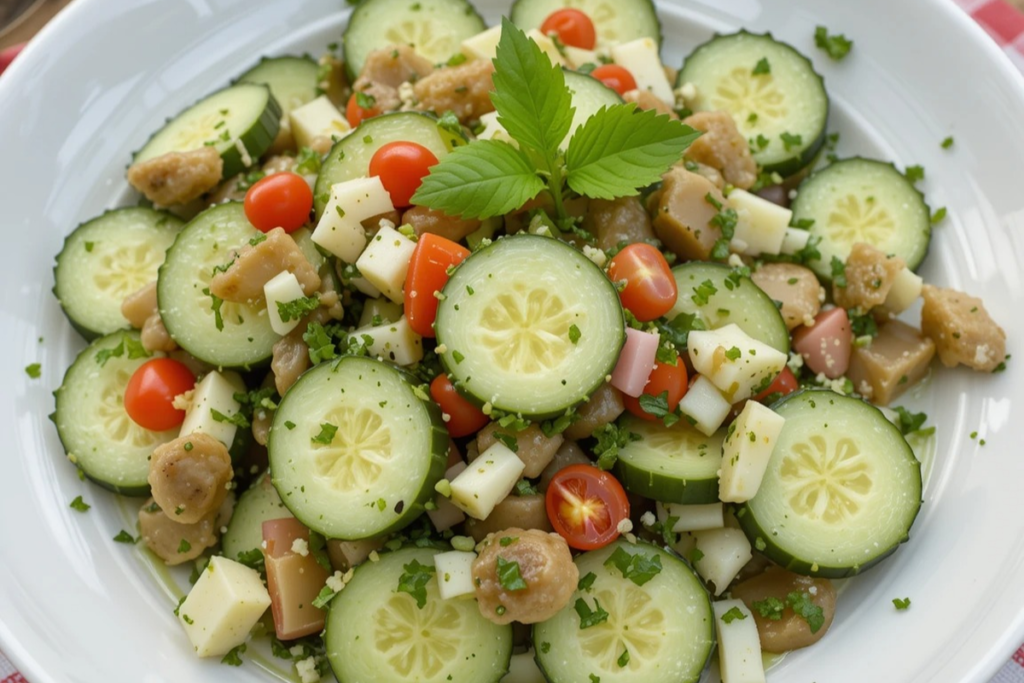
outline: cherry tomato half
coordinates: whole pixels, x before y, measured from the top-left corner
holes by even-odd
[[[357,127],[363,120],[377,116],[382,113],[380,109],[372,104],[373,98],[362,93],[353,93],[349,99],[346,108],[346,119],[352,128]],[[361,106],[360,99],[364,104],[368,104],[371,106]],[[358,97],[363,94],[362,98]]]
[[[290,172],[282,172],[269,175],[254,183],[247,191],[244,202],[244,211],[249,222],[259,230],[265,233],[280,226],[288,233],[294,232],[307,223],[313,204],[313,193],[303,176]]]
[[[432,166],[438,163],[437,157],[428,149],[414,142],[402,141],[395,141],[384,145],[375,152],[369,163],[369,175],[380,177],[381,182],[390,195],[393,205],[400,208],[409,206],[411,198]]]
[[[593,50],[596,45],[596,31],[592,20],[582,11],[570,8],[566,8],[555,11],[546,18],[542,24],[540,30],[544,35],[556,34],[559,40],[565,45],[587,50]]]
[[[680,401],[688,390],[688,375],[685,364],[677,357],[674,365],[657,362],[649,377],[648,383],[644,387],[642,394],[655,397],[665,394],[667,399],[667,409],[670,413],[675,411]],[[653,421],[660,417],[644,410],[639,399],[623,394],[622,398],[625,408],[632,414],[644,420]]]
[[[618,525],[629,516],[629,503],[623,487],[613,475],[590,464],[575,464],[564,468],[555,474],[547,489],[545,500],[548,517],[555,531],[561,535],[571,547],[581,550],[590,550],[602,547],[614,541],[619,535]]]
[[[591,73],[592,76],[603,83],[608,87],[614,90],[620,95],[637,88],[635,80],[631,73],[623,67],[615,64],[605,64],[594,69]]]
[[[624,248],[611,259],[608,269],[608,275],[613,282],[626,281],[625,287],[620,291],[620,298],[623,306],[642,322],[654,320],[666,314],[675,304],[678,294],[677,284],[664,255],[654,247],[645,243],[634,243]]]
[[[753,398],[760,402],[765,402],[767,398],[772,402],[799,389],[799,382],[788,366],[785,366],[766,389]]]
[[[467,436],[483,428],[489,422],[489,418],[479,409],[459,394],[447,376],[442,372],[431,382],[430,391],[432,397],[439,405],[443,413],[449,417],[446,423],[450,436],[455,437]]]
[[[448,239],[432,233],[424,233],[419,239],[411,257],[404,287],[404,311],[410,327],[420,336],[434,338],[435,334],[433,327],[439,302],[434,293],[441,290],[448,281],[450,268],[462,262],[471,253],[468,249]]]
[[[127,385],[124,397],[124,407],[130,418],[141,427],[154,431],[164,431],[180,426],[185,419],[185,411],[174,408],[172,404],[175,397],[194,388],[195,378],[187,366],[179,361],[169,358],[156,358],[145,362],[134,372]]]

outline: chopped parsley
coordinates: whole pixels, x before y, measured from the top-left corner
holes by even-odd
[[[134,536],[125,530],[121,529],[118,534],[113,537],[113,539],[115,542],[127,544],[134,544],[138,541]]]
[[[925,171],[922,165],[913,165],[906,167],[904,174],[907,180],[913,184],[917,183],[925,178]]]
[[[581,333],[578,327],[574,324],[572,324],[569,329],[569,339],[572,344],[577,344],[581,337]]]
[[[403,565],[404,573],[400,576],[397,591],[410,594],[416,601],[418,608],[422,609],[426,603],[426,585],[436,572],[435,567],[421,564],[416,559],[410,563]]]
[[[574,609],[580,618],[580,629],[583,630],[607,621],[609,617],[609,613],[602,608],[596,598],[594,602],[595,607],[592,610],[582,597],[577,599],[574,605]]]
[[[779,136],[782,142],[785,150],[788,151],[795,147],[799,147],[802,143],[802,135],[798,134],[792,134],[788,132],[784,132]]]
[[[74,498],[69,505],[70,508],[79,512],[87,512],[92,506],[86,503],[85,503],[81,495]]]
[[[814,36],[815,44],[821,50],[825,51],[828,56],[834,60],[841,60],[849,53],[853,46],[853,42],[841,34],[830,35],[826,27],[820,25],[816,27]]]
[[[333,441],[334,437],[338,430],[338,427],[329,423],[321,423],[320,427],[321,427],[320,433],[311,438],[311,442],[327,445]]]
[[[892,601],[896,609],[900,611],[903,611],[909,608],[911,604],[911,601],[909,597],[904,598],[894,598]]]
[[[277,309],[282,322],[288,322],[292,320],[299,320],[305,315],[317,309],[320,305],[319,296],[315,294],[313,296],[301,298],[286,302],[277,301]]]
[[[770,74],[771,70],[770,63],[766,57],[762,57],[755,66],[752,71],[752,75],[763,75]]]
[[[191,543],[187,539],[181,538],[177,551],[180,554],[188,553],[192,548]]]
[[[528,585],[521,575],[520,570],[520,564],[516,561],[509,561],[499,555],[496,561],[496,568],[499,582],[504,589],[508,591],[518,591],[527,589]]]
[[[941,143],[941,149],[949,149],[953,146],[954,142],[954,138],[951,136],[947,136]]]
[[[246,644],[242,643],[229,651],[221,660],[222,663],[232,666],[241,666],[242,663],[241,654],[245,652],[247,648]]]
[[[597,577],[594,572],[589,572],[578,580],[577,590],[582,591],[587,591],[592,587]]]
[[[25,367],[25,371],[28,376],[33,379],[38,379],[41,375],[41,363],[32,363]]]
[[[844,288],[847,287],[847,283],[845,267],[845,262],[840,259],[836,256],[833,256],[831,262],[831,271],[833,283],[836,287]]]
[[[747,616],[738,606],[734,606],[721,615],[721,619],[724,623],[729,624],[736,620],[743,620],[747,618]]]
[[[614,567],[622,573],[623,577],[630,580],[640,587],[652,579],[662,571],[662,565],[660,556],[656,554],[648,555],[642,552],[632,553],[626,551],[620,546],[605,560],[604,565],[610,568]]]

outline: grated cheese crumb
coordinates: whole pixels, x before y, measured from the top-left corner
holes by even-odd
[[[641,523],[645,526],[649,527],[654,525],[656,522],[656,517],[652,512],[648,511],[641,516]]]
[[[625,518],[619,522],[617,526],[617,531],[621,534],[627,534],[633,530],[633,523],[629,518]]]
[[[291,548],[292,552],[304,557],[309,555],[309,550],[308,543],[305,539],[297,538],[293,542]]]
[[[334,574],[328,577],[326,581],[326,586],[336,593],[341,591],[345,588],[345,583],[343,575],[341,571],[337,569]]]
[[[307,658],[296,662],[296,671],[299,676],[302,683],[315,683],[320,680],[320,676],[316,668],[316,659],[314,655]]]
[[[587,258],[600,267],[604,267],[607,261],[607,254],[602,250],[585,244],[583,248],[583,253]]]

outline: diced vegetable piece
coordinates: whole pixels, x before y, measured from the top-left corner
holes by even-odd
[[[184,436],[197,432],[203,432],[221,441],[226,447],[231,448],[238,428],[230,419],[240,411],[241,405],[234,397],[234,393],[245,392],[245,386],[240,376],[232,371],[219,372],[215,370],[209,372],[195,387],[190,404],[178,435]]]
[[[674,95],[659,56],[659,46],[656,40],[650,37],[644,37],[624,43],[612,46],[610,51],[613,61],[626,69],[633,75],[638,89],[650,91],[661,100],[668,103],[674,103]]]
[[[786,570],[780,567],[771,566],[765,571],[730,587],[730,597],[740,599],[753,610],[762,650],[771,653],[781,653],[808,646],[820,640],[828,631],[835,617],[837,592],[831,580],[804,576]],[[780,610],[764,610],[764,606],[773,607],[772,598],[777,602],[773,605]],[[757,609],[760,602],[762,610]],[[800,607],[799,612],[793,607]]]
[[[331,186],[329,198],[312,236],[313,242],[348,263],[355,263],[367,245],[367,239],[361,221],[394,210],[390,196],[377,176],[351,179]]]
[[[783,241],[780,249],[780,253],[793,255],[806,248],[810,239],[811,233],[804,229],[787,227]]]
[[[679,404],[679,409],[685,417],[691,421],[694,427],[706,436],[712,436],[724,422],[731,409],[731,404],[711,381],[702,375],[698,375]]]
[[[295,275],[288,271],[283,271],[264,284],[264,293],[267,303],[267,310],[271,325],[275,332],[283,336],[292,331],[299,323],[302,316],[289,316],[288,322],[284,321],[278,304],[287,304],[296,300],[304,298],[304,292]]]
[[[834,308],[817,314],[814,325],[797,329],[793,335],[793,349],[802,356],[806,364],[813,372],[822,374],[831,379],[842,377],[849,367],[852,339],[850,322],[846,309]]]
[[[257,571],[224,557],[213,556],[178,610],[178,618],[199,657],[221,656],[245,642],[250,631],[271,604],[271,598]]]
[[[365,299],[363,310],[360,316],[358,326],[360,328],[376,326],[386,323],[393,323],[397,321],[402,317],[403,311],[403,307],[387,299],[382,299],[377,296]]]
[[[462,54],[471,59],[492,60],[496,53],[497,45],[500,40],[501,34],[501,25],[499,24],[485,30],[473,36],[462,41],[461,46]]]
[[[700,576],[715,586],[714,594],[717,596],[722,594],[743,567],[752,557],[751,545],[742,530],[730,527],[719,528],[692,532],[697,548],[701,553],[700,559],[694,561],[694,567]]]
[[[715,330],[695,330],[690,332],[688,339],[688,354],[695,370],[712,382],[729,402],[736,402],[750,397],[768,385],[786,364],[787,358],[786,354],[750,337],[737,324],[730,324]]]
[[[935,344],[916,329],[899,320],[893,320],[879,327],[878,332],[869,345],[854,347],[851,353],[849,368],[847,374],[857,392],[868,397],[876,404],[885,406],[919,381],[927,374],[930,362],[935,353]]]
[[[761,650],[757,628],[752,613],[740,599],[729,599],[713,603],[718,643],[720,668],[723,681],[729,683],[765,683],[766,679],[762,661]]]
[[[275,520],[269,520],[263,523],[267,585],[272,601],[272,608],[276,636],[282,640],[288,640],[316,633],[323,629],[326,614],[324,610],[313,606],[313,602],[325,584],[330,572],[319,565],[309,547],[310,530],[293,517]]]
[[[824,292],[815,273],[801,264],[781,263],[765,263],[751,274],[751,280],[774,301],[781,302],[780,312],[789,331],[804,324],[819,313]]]
[[[321,137],[329,139],[346,135],[351,131],[351,127],[345,117],[326,95],[321,95],[310,102],[291,110],[289,114],[290,127],[297,147],[311,147],[316,138]]]
[[[709,180],[680,166],[675,166],[663,176],[662,191],[657,195],[657,205],[652,221],[652,225],[659,239],[682,260],[708,260],[716,243],[722,236],[720,228],[710,222],[719,214],[715,204],[722,205],[725,199],[718,188]],[[680,286],[680,299],[683,298],[684,287]],[[709,202],[709,196],[715,203]]]
[[[499,502],[509,494],[522,475],[525,465],[508,447],[498,441],[480,455],[471,465],[451,481],[451,502],[475,519],[485,519]]]
[[[564,437],[560,434],[546,436],[540,426],[534,423],[525,429],[519,430],[501,428],[498,423],[492,423],[478,433],[477,441],[480,452],[485,451],[499,438],[507,444],[509,438],[513,439],[516,445],[515,453],[525,464],[524,476],[530,478],[538,477],[544,469],[550,463],[558,449],[564,441]]]
[[[327,552],[332,566],[337,570],[345,571],[362,563],[375,551],[383,547],[383,539],[378,538],[349,541],[337,539],[327,539]]]
[[[404,285],[404,309],[410,325],[421,337],[435,337],[433,326],[439,301],[436,294],[443,289],[449,278],[449,270],[463,261],[471,253],[468,249],[453,241],[432,233],[425,233],[419,239],[412,252]]]
[[[466,552],[454,550],[434,555],[434,562],[438,584],[438,591],[441,598],[446,600],[453,598],[471,596],[475,595],[475,586],[472,577],[472,565],[477,556],[475,552]]]
[[[664,522],[670,518],[676,519],[671,530],[676,533],[699,531],[720,528],[724,527],[724,507],[721,502],[706,504],[685,504],[667,503],[663,504],[659,502],[656,506],[659,520]]]
[[[512,527],[527,529],[538,529],[549,532],[553,529],[546,510],[545,497],[539,494],[515,495],[508,496],[497,504],[485,520],[467,519],[464,532],[480,543],[489,533],[497,533]]]
[[[748,401],[731,426],[724,443],[719,497],[725,502],[744,502],[755,495],[760,485],[776,442],[785,422],[784,418],[756,401]]]
[[[436,509],[427,509],[427,514],[437,531],[442,532],[466,520],[466,515],[462,510],[454,505],[448,497],[440,494],[434,498]],[[444,479],[450,482],[468,467],[466,463],[461,461],[447,468]]]
[[[657,349],[660,343],[660,337],[656,334],[642,331],[631,328],[626,328],[626,340],[611,376],[610,384],[628,396],[639,397],[642,393],[655,364],[655,360]]]
[[[375,236],[371,239],[356,262],[357,268],[364,278],[391,300],[401,304],[404,300],[404,293],[403,289],[410,260],[417,244],[388,225],[382,225]]]
[[[792,219],[792,212],[755,194],[737,188],[728,194],[728,204],[737,213],[737,221],[731,247],[740,253],[753,256],[764,254],[779,254],[786,236],[786,232]]]
[[[882,306],[882,310],[891,315],[897,315],[910,307],[921,295],[923,284],[923,279],[908,268],[904,267],[896,276]]]
[[[372,341],[367,348],[370,354],[377,356],[401,366],[407,366],[417,362],[423,358],[424,352],[421,337],[411,329],[407,318],[403,315],[395,323],[385,323],[381,325],[359,329],[356,333],[369,337]]]

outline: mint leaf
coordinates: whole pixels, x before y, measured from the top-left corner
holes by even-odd
[[[638,110],[634,103],[603,108],[586,121],[573,136],[566,151],[567,179],[568,186],[578,193],[592,198],[607,199],[635,195],[639,189],[658,181],[667,168],[680,159],[683,152],[701,133],[688,126],[652,110]]]
[[[498,113],[498,121],[515,140],[549,157],[556,155],[563,140],[569,131],[574,111],[561,68],[553,65],[548,57],[541,49],[507,18],[503,18],[500,41],[497,46],[493,79],[495,90],[490,97]]]
[[[404,573],[400,576],[397,591],[409,593],[416,601],[418,608],[424,608],[427,598],[426,585],[435,572],[435,567],[421,564],[416,559],[410,563],[403,565]]]
[[[632,553],[626,551],[622,547],[618,547],[604,562],[604,566],[617,568],[625,578],[630,580],[638,586],[642,586],[662,571],[661,557],[656,554],[648,555],[642,552]]]
[[[507,143],[493,140],[477,140],[471,144],[456,148],[431,170],[412,197],[412,203],[441,211],[449,215],[481,219],[504,214],[518,208],[534,197],[546,186],[536,172],[536,167],[524,153]]]
[[[592,610],[582,597],[577,599],[574,605],[574,609],[580,618],[580,629],[582,630],[607,621],[609,617],[609,613],[601,607],[597,599],[594,600],[595,608]]]

